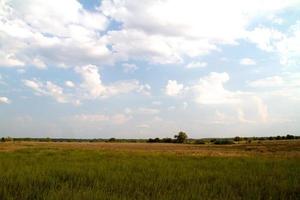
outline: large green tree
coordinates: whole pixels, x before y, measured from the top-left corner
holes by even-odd
[[[174,136],[174,137],[177,143],[184,143],[188,137],[186,133],[181,131],[182,132],[177,133],[179,134]]]

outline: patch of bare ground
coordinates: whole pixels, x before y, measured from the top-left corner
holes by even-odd
[[[22,149],[66,149],[74,150],[78,149],[87,150],[110,151],[120,152],[124,151],[128,152],[153,153],[170,153],[180,155],[207,156],[228,156],[232,157],[239,156],[260,156],[283,157],[295,157],[300,158],[300,140],[286,140],[284,141],[256,141],[250,144],[243,143],[230,145],[216,145],[208,144],[204,145],[182,144],[154,143],[113,143],[97,142],[93,143],[85,142],[10,142],[0,143],[0,151],[14,151]]]

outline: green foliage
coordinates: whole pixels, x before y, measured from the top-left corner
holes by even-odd
[[[292,135],[287,134],[286,137],[286,139],[295,139],[295,137],[296,136]]]
[[[194,143],[195,144],[205,144],[205,141],[201,139],[197,139],[199,140],[195,140]]]
[[[163,143],[172,143],[173,142],[172,138],[164,138],[160,141]]]
[[[233,200],[244,199],[299,199],[300,177],[299,159],[295,158],[255,158],[245,157],[241,158],[225,157],[202,157],[148,153],[143,154],[132,152],[117,152],[85,150],[30,149],[14,152],[0,152],[0,200],[16,199],[29,200],[39,199],[50,200],[54,199],[75,200],[87,199],[100,200],[115,200],[119,199],[126,200],[167,200],[214,199],[218,200],[229,199]]]
[[[176,143],[184,143],[187,139],[188,137],[186,133],[181,131],[182,132],[177,133],[179,134],[174,136]]]
[[[231,140],[227,139],[219,139],[215,141],[214,144],[226,145],[227,144],[233,144],[235,143]]]
[[[112,138],[108,139],[107,143],[108,142],[116,142],[116,138]]]

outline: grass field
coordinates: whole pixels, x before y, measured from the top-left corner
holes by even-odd
[[[182,144],[102,143],[68,143],[36,142],[12,142],[0,143],[0,199],[83,199],[135,199],[139,200],[148,199],[166,199],[170,200],[185,199],[300,199],[300,140],[293,141],[273,141],[249,144],[221,145],[186,145]]]

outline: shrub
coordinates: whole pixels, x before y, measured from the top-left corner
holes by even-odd
[[[116,142],[116,138],[112,138],[108,139],[107,143],[108,142]]]
[[[220,139],[218,140],[217,140],[213,143],[216,144],[223,144],[221,145],[226,144],[233,144],[235,143],[231,140],[227,139]]]
[[[286,139],[295,139],[295,137],[296,136],[292,135],[287,134],[286,137]]]
[[[172,138],[163,138],[161,141],[161,142],[166,143],[172,143],[173,142]]]
[[[205,144],[205,141],[201,139],[197,140],[195,140],[194,144]]]
[[[276,136],[276,140],[281,140],[281,136]]]
[[[210,142],[212,143],[216,142],[216,139],[211,139]]]

